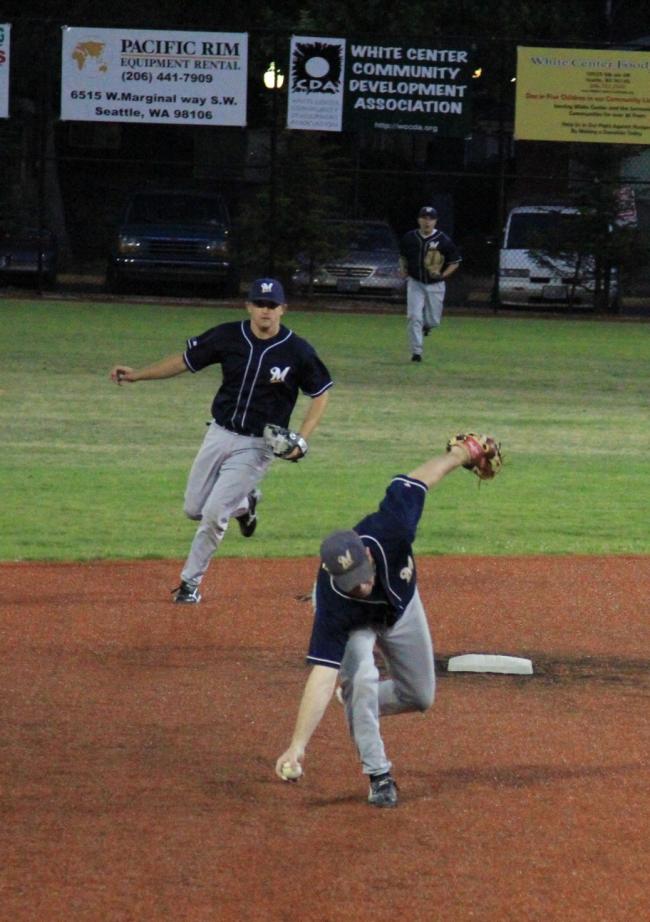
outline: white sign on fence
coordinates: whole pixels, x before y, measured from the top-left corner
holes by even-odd
[[[65,120],[225,126],[244,126],[246,122],[246,102],[248,33],[220,33],[62,27],[61,119]]]
[[[342,128],[346,39],[315,37],[293,36],[291,40],[291,55],[287,124],[289,128],[296,129],[339,132]]]
[[[10,41],[11,25],[0,23],[0,118],[9,118],[9,83],[10,61]]]

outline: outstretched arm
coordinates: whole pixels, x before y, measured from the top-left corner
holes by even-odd
[[[445,476],[471,459],[469,452],[463,445],[453,445],[449,452],[435,456],[410,472],[408,476],[421,481],[430,488],[440,482]]]
[[[298,713],[290,746],[278,759],[276,763],[276,774],[282,778],[281,766],[286,762],[290,762],[294,769],[301,763],[309,740],[319,724],[322,718],[334,692],[338,675],[338,670],[330,667],[315,665],[311,670],[305,686]]]
[[[164,379],[176,376],[188,370],[182,354],[170,356],[140,370],[135,370],[128,366],[122,365],[115,365],[110,372],[110,379],[119,385],[124,382],[134,383],[138,381]]]
[[[435,456],[415,469],[409,475],[426,483],[428,487],[434,486],[445,476],[459,466],[465,467],[478,476],[480,480],[492,480],[501,469],[503,461],[500,443],[492,436],[469,432],[456,435],[448,441],[446,454]]]

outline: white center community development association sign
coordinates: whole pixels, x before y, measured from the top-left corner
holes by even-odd
[[[9,80],[10,58],[10,35],[11,25],[0,23],[0,118],[9,118]]]
[[[464,137],[471,131],[471,53],[469,48],[443,47],[424,45],[376,45],[348,39],[306,36],[292,36],[290,54],[291,66],[287,123],[289,128],[296,129],[337,131],[364,128],[427,132],[443,137]]]
[[[64,27],[62,33],[61,120],[201,125],[246,125],[246,102],[248,33],[207,33],[120,29],[100,29]]]

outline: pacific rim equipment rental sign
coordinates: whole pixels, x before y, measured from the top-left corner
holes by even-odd
[[[200,125],[246,125],[246,103],[248,36],[244,33],[177,32],[152,30],[78,28],[65,26],[62,30],[61,120]]]
[[[519,140],[540,140],[650,145],[650,52],[529,47],[518,47],[517,52],[517,67],[515,137]]]
[[[291,43],[291,78],[289,92],[288,127],[336,131],[366,127],[382,130],[402,130],[427,133],[444,137],[465,137],[471,130],[470,92],[471,80],[470,52],[467,48],[412,45],[380,45],[335,38],[294,37]]]
[[[10,43],[11,25],[0,23],[0,118],[9,118],[9,82],[10,60]]]

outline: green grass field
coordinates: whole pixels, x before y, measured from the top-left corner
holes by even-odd
[[[580,320],[456,316],[448,309],[442,327],[427,339],[424,363],[409,363],[404,316],[290,311],[285,322],[315,345],[336,379],[327,415],[312,440],[310,456],[297,466],[278,461],[264,482],[257,537],[246,542],[233,527],[219,552],[229,556],[316,555],[321,536],[335,527],[348,527],[377,504],[391,475],[407,471],[443,447],[448,436],[462,429],[485,430],[501,438],[506,462],[500,478],[484,486],[463,470],[446,479],[429,497],[416,544],[419,554],[644,554],[650,552],[648,458],[650,454],[648,415],[650,372],[650,325]],[[244,313],[218,307],[1,300],[3,362],[0,379],[1,457],[0,560],[184,557],[195,528],[181,513],[186,475],[204,433],[212,397],[220,379],[218,368],[165,381],[118,387],[108,381],[108,370],[118,361],[137,367],[183,349],[186,337]],[[305,409],[302,400],[292,420],[297,425]]]

